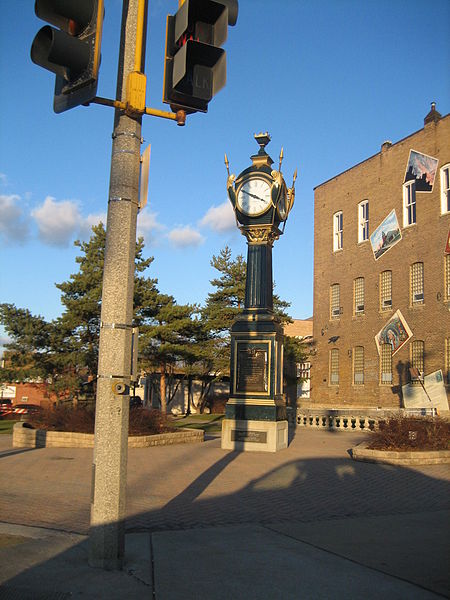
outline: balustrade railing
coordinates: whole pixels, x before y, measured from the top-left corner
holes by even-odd
[[[332,429],[346,431],[374,431],[378,426],[378,419],[373,417],[364,416],[338,415],[332,415],[325,412],[321,414],[310,414],[297,411],[297,426],[304,427],[313,427],[319,429]]]
[[[377,429],[379,422],[385,420],[395,412],[398,414],[399,411],[380,410],[379,414],[362,414],[352,413],[348,410],[344,411],[323,409],[323,411],[317,410],[307,410],[297,409],[296,416],[296,425],[299,427],[310,427],[318,429],[329,429],[344,431],[373,431]],[[435,408],[428,411],[401,411],[409,415],[414,413],[415,416],[434,416],[436,413]]]

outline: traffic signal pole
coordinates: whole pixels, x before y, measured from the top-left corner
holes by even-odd
[[[119,569],[123,567],[127,466],[133,306],[137,214],[138,210],[141,132],[142,113],[133,115],[117,107],[115,113],[110,175],[102,299],[95,425],[95,442],[92,474],[91,522],[89,552],[89,565],[105,569]],[[116,98],[125,103],[127,98],[127,83],[131,71],[142,71],[145,53],[145,27],[147,16],[147,0],[124,0],[123,8]]]
[[[124,557],[125,506],[133,325],[133,303],[137,217],[139,202],[141,123],[143,114],[174,120],[180,126],[185,125],[187,113],[207,112],[208,102],[226,83],[225,51],[220,48],[227,38],[227,25],[235,25],[238,13],[238,0],[178,0],[178,13],[167,17],[163,102],[170,105],[175,113],[146,107],[146,77],[144,71],[145,46],[148,0],[123,0],[123,5],[116,100],[96,96],[97,89],[104,6],[104,0],[35,0],[35,15],[50,24],[39,30],[32,43],[30,55],[33,62],[56,75],[53,108],[57,114],[81,105],[95,103],[115,108],[103,280],[97,383],[94,456],[92,468],[91,524],[89,554],[89,564],[106,569],[121,569]]]

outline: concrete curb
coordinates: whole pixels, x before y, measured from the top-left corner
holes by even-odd
[[[382,463],[400,465],[416,465],[439,464],[450,464],[450,450],[434,451],[394,451],[374,450],[368,448],[369,442],[365,441],[351,449],[351,455],[353,460],[364,462]]]
[[[86,434],[70,432],[47,431],[38,429],[32,429],[26,426],[26,423],[21,422],[15,424],[13,430],[13,447],[28,448],[61,447],[94,448],[94,434]],[[182,432],[166,433],[143,436],[129,436],[128,441],[128,448],[134,448],[189,443],[199,443],[204,441],[204,434],[203,430],[191,429],[185,428]]]

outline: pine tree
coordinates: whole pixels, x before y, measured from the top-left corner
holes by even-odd
[[[30,311],[7,304],[0,305],[0,320],[13,341],[7,345],[8,368],[0,370],[1,381],[21,381],[39,378],[49,382],[50,389],[60,397],[79,394],[87,381],[95,381],[97,369],[103,268],[106,236],[104,227],[102,223],[92,228],[92,234],[88,242],[78,241],[74,243],[82,252],[75,260],[80,269],[70,276],[69,280],[55,286],[61,291],[61,301],[64,307],[63,315],[49,323],[39,316],[33,316]],[[152,262],[152,258],[144,259],[142,255],[144,244],[142,238],[136,243],[135,278],[135,321],[137,325],[151,319],[158,310],[156,280],[147,278],[142,274]]]
[[[160,390],[161,412],[166,415],[167,409],[167,378],[178,366],[181,370],[185,363],[194,363],[197,359],[197,338],[202,327],[200,322],[194,316],[198,309],[195,305],[179,305],[172,296],[160,294],[157,297],[158,309],[153,316],[152,321],[141,326],[140,331],[139,354],[142,366],[149,368],[153,367],[160,373]]]

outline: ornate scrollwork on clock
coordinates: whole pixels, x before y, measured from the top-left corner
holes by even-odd
[[[246,237],[249,244],[256,244],[267,243],[272,246],[274,242],[279,238],[281,233],[278,229],[274,230],[272,226],[266,227],[253,227],[245,228],[242,232]]]

